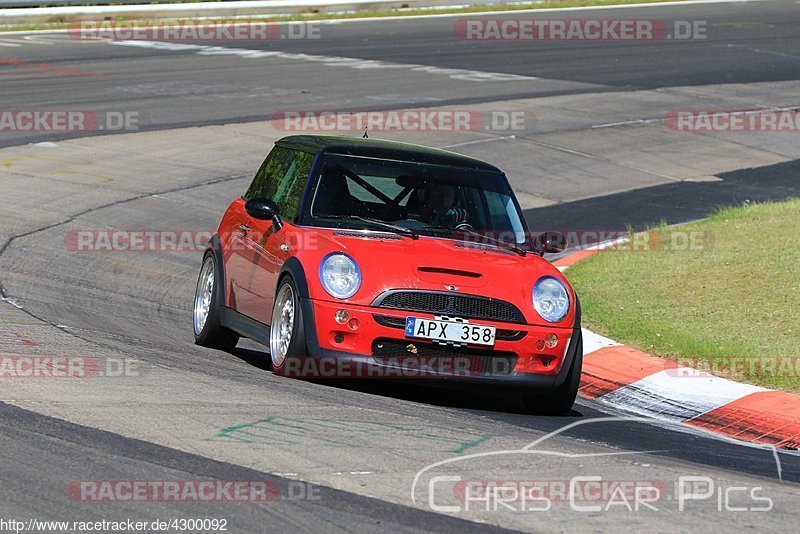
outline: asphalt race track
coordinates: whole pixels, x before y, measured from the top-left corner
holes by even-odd
[[[61,33],[0,35],[0,108],[11,110],[80,110],[98,113],[136,113],[137,128],[64,133],[0,131],[0,352],[4,355],[80,356],[95,362],[100,373],[85,379],[0,379],[0,518],[83,521],[224,518],[231,532],[290,531],[470,531],[490,528],[548,532],[612,530],[687,531],[795,530],[800,514],[800,455],[747,445],[660,422],[637,420],[597,402],[581,400],[567,418],[524,415],[515,398],[471,390],[444,390],[383,381],[314,383],[277,378],[269,372],[265,349],[244,340],[232,354],[199,348],[192,342],[191,307],[202,251],[156,253],[75,251],[70,236],[83,229],[213,231],[230,199],[242,193],[272,143],[286,133],[271,117],[286,110],[467,110],[489,116],[521,111],[523,127],[374,133],[370,135],[443,147],[491,161],[507,171],[532,228],[618,231],[664,220],[677,223],[702,217],[718,205],[800,196],[800,145],[797,132],[674,132],[661,121],[673,109],[797,108],[800,86],[800,3],[779,0],[549,13],[546,18],[590,17],[706,21],[707,38],[684,41],[612,42],[466,42],[453,35],[454,17],[321,24],[320,39],[176,44],[74,40]],[[660,498],[637,510],[591,499],[573,503],[554,492],[548,509],[522,511],[459,501],[457,488],[437,476],[460,477],[461,481],[547,481],[551,489],[581,476],[650,484],[661,489]],[[72,491],[80,481],[195,480],[268,481],[281,495],[267,502],[87,502]],[[686,501],[685,477],[704,477],[708,496]],[[504,14],[492,18],[532,18],[532,14]]]

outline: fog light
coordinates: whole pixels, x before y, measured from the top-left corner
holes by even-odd
[[[545,345],[549,348],[553,348],[557,345],[558,341],[558,337],[554,334],[551,333],[546,336],[545,341]]]
[[[536,350],[540,352],[544,350],[545,346],[545,341],[540,339],[536,341]]]
[[[348,327],[352,330],[356,330],[358,329],[360,325],[358,319],[354,318],[348,322]]]
[[[335,318],[336,322],[340,324],[344,324],[348,322],[350,319],[350,315],[348,311],[346,310],[341,309],[335,312]]]

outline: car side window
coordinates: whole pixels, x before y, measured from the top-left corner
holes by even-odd
[[[525,233],[517,215],[517,212],[512,197],[504,194],[492,191],[486,191],[486,200],[492,227],[501,239],[508,241],[516,241],[517,245],[525,242]]]
[[[277,205],[279,213],[283,219],[293,222],[297,217],[304,189],[315,158],[315,154],[282,147],[274,147],[257,173],[244,197],[247,200],[254,198],[265,198],[271,200]]]

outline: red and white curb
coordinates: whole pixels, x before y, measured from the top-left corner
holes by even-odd
[[[728,380],[651,355],[583,329],[584,359],[580,393],[585,398],[598,400],[623,410],[658,419],[681,423],[745,441],[772,445],[778,448],[800,449],[800,396]],[[597,249],[585,249],[553,262],[562,271],[598,251]]]

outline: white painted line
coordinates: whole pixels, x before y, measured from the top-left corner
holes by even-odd
[[[511,74],[490,72],[453,68],[446,68],[416,64],[397,63],[337,56],[314,55],[310,54],[212,46],[155,41],[133,40],[111,41],[111,45],[137,47],[176,52],[193,51],[198,55],[209,56],[233,56],[248,59],[274,58],[288,60],[313,62],[334,67],[344,67],[359,70],[404,69],[415,72],[421,72],[446,76],[452,79],[462,81],[487,82],[505,82],[538,80],[538,78]]]
[[[585,328],[582,327],[584,355],[594,352],[605,347],[620,346],[620,344],[610,339],[595,333]]]
[[[170,202],[181,204],[183,204],[183,202],[182,201],[170,198],[157,194],[152,194],[150,198],[154,198]]]
[[[764,54],[793,59],[800,59],[800,56],[796,55],[766,50],[755,48],[734,44],[727,44],[726,46],[730,48],[744,48],[744,49],[759,53]]]
[[[56,44],[53,39],[42,38],[42,36],[27,35],[22,38],[28,42],[40,45],[51,46]],[[58,40],[61,41],[61,39]]]
[[[437,147],[443,149],[447,149],[464,146],[479,144],[498,141],[516,139],[516,135],[510,135],[504,136],[491,138],[487,139],[482,139],[464,142],[448,145]]]
[[[627,236],[605,241],[585,248],[587,250],[603,250],[610,247],[619,245],[627,243],[630,238]]]
[[[291,7],[306,8],[336,5],[348,6],[363,5],[371,3],[392,3],[387,1],[381,2],[366,0],[327,0],[322,3],[318,0],[250,0],[246,1],[228,1],[222,6],[217,2],[204,2],[180,4],[119,5],[115,6],[58,6],[39,8],[4,8],[2,16],[17,17],[42,15],[107,14],[138,12],[166,12],[187,11],[191,12],[262,8],[266,10]],[[498,16],[502,14],[533,13],[551,13],[594,10],[603,10],[649,8],[659,8],[691,5],[756,2],[765,0],[686,0],[669,2],[634,4],[537,9],[525,9],[471,13],[434,13],[427,15],[416,15],[412,18],[480,16]],[[344,23],[356,23],[380,20],[405,20],[412,17],[400,15],[387,17],[366,17],[347,19],[304,20],[303,22]],[[409,2],[409,9],[415,9],[413,2]],[[44,32],[61,31],[67,30],[39,30]],[[461,7],[461,3],[453,7]],[[444,6],[445,9],[452,6]]]
[[[652,118],[648,119],[638,119],[626,121],[617,122],[594,125],[591,126],[591,129],[598,129],[614,127],[628,125],[653,123],[662,121],[664,119],[658,118]]]
[[[418,18],[423,19],[428,18],[477,17],[501,16],[508,14],[525,14],[552,13],[594,10],[606,10],[639,8],[672,7],[678,6],[683,7],[695,4],[740,3],[763,1],[767,0],[684,0],[670,2],[627,4],[599,6],[588,6],[538,9],[518,9],[499,11],[487,11],[468,13],[433,13],[424,15],[406,16],[401,15],[382,17],[366,17],[337,19],[304,20],[304,22],[317,22],[325,24],[354,23],[370,22],[378,20],[407,20],[411,18]],[[457,6],[446,6],[446,8],[461,7]],[[527,2],[518,2],[523,4]]]
[[[10,8],[4,9],[2,15],[7,16],[63,15],[70,14],[107,14],[172,12],[187,11],[191,12],[215,10],[260,9],[290,8],[292,7],[305,8],[342,5],[354,5],[354,0],[326,0],[322,2],[318,0],[242,0],[240,1],[228,1],[222,6],[216,2],[205,2],[173,4],[144,4],[96,6],[92,5],[78,6],[61,6],[22,8]],[[390,0],[357,0],[361,5],[388,3]]]
[[[658,372],[598,398],[603,401],[630,412],[677,422],[686,421],[750,394],[768,390],[763,388],[712,376],[697,377],[690,369],[683,372],[679,368]]]
[[[21,305],[15,300],[11,297],[2,297],[2,301],[3,301],[19,309],[23,309]]]

